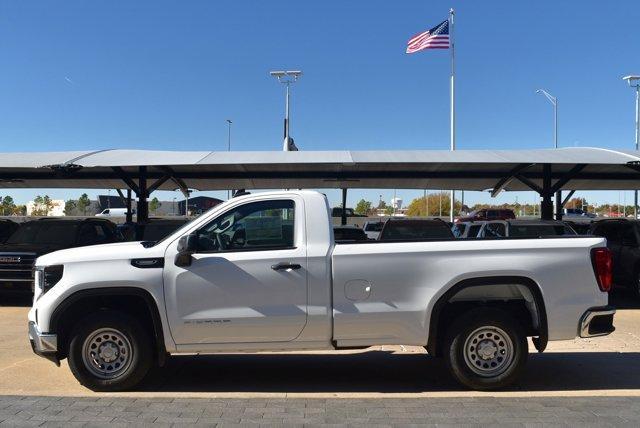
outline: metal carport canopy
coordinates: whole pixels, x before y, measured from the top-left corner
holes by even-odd
[[[141,174],[146,174],[150,190],[174,190],[180,187],[201,190],[297,188],[392,188],[486,190],[543,190],[545,172],[551,177],[551,185],[556,190],[630,190],[640,187],[640,151],[620,151],[598,148],[562,148],[530,150],[456,150],[316,151],[283,152],[279,151],[249,151],[227,152],[202,151],[107,150],[93,151],[2,153],[0,157],[0,188],[129,188],[132,181],[137,182]]]

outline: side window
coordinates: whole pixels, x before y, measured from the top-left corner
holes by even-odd
[[[223,214],[206,225],[198,231],[198,252],[237,251],[290,248],[294,246],[294,236],[295,206],[293,200],[273,200],[249,203],[235,208]]]
[[[471,225],[469,231],[468,236],[469,238],[478,236],[478,233],[481,227],[480,225]]]
[[[78,234],[78,245],[82,246],[95,244],[99,242],[98,233],[94,224],[86,223],[81,225]]]
[[[487,224],[486,229],[485,236],[490,237],[504,237],[505,235],[505,225],[501,223],[489,223],[491,224]]]

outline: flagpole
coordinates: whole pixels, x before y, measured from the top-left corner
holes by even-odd
[[[454,28],[454,11],[451,7],[449,15],[449,27],[450,49],[451,70],[450,83],[450,150],[454,152],[456,148],[455,131],[455,51]],[[453,222],[454,218],[455,190],[451,190],[450,201],[450,221]]]

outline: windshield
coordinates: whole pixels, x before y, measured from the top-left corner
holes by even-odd
[[[72,245],[75,243],[78,224],[64,221],[57,222],[41,221],[24,223],[11,235],[7,241],[8,244],[45,244]]]
[[[382,230],[384,223],[385,222],[376,222],[374,223],[367,223],[364,228],[365,231],[374,232],[378,232]]]

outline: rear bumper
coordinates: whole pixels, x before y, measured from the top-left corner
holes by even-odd
[[[579,336],[583,338],[602,336],[612,333],[615,329],[613,322],[614,315],[616,311],[612,306],[591,308],[584,313],[580,321],[579,332]]]
[[[41,333],[34,321],[30,321],[28,326],[29,338],[32,349],[36,354],[50,360],[59,366],[60,364],[58,357],[58,349],[57,334]]]

